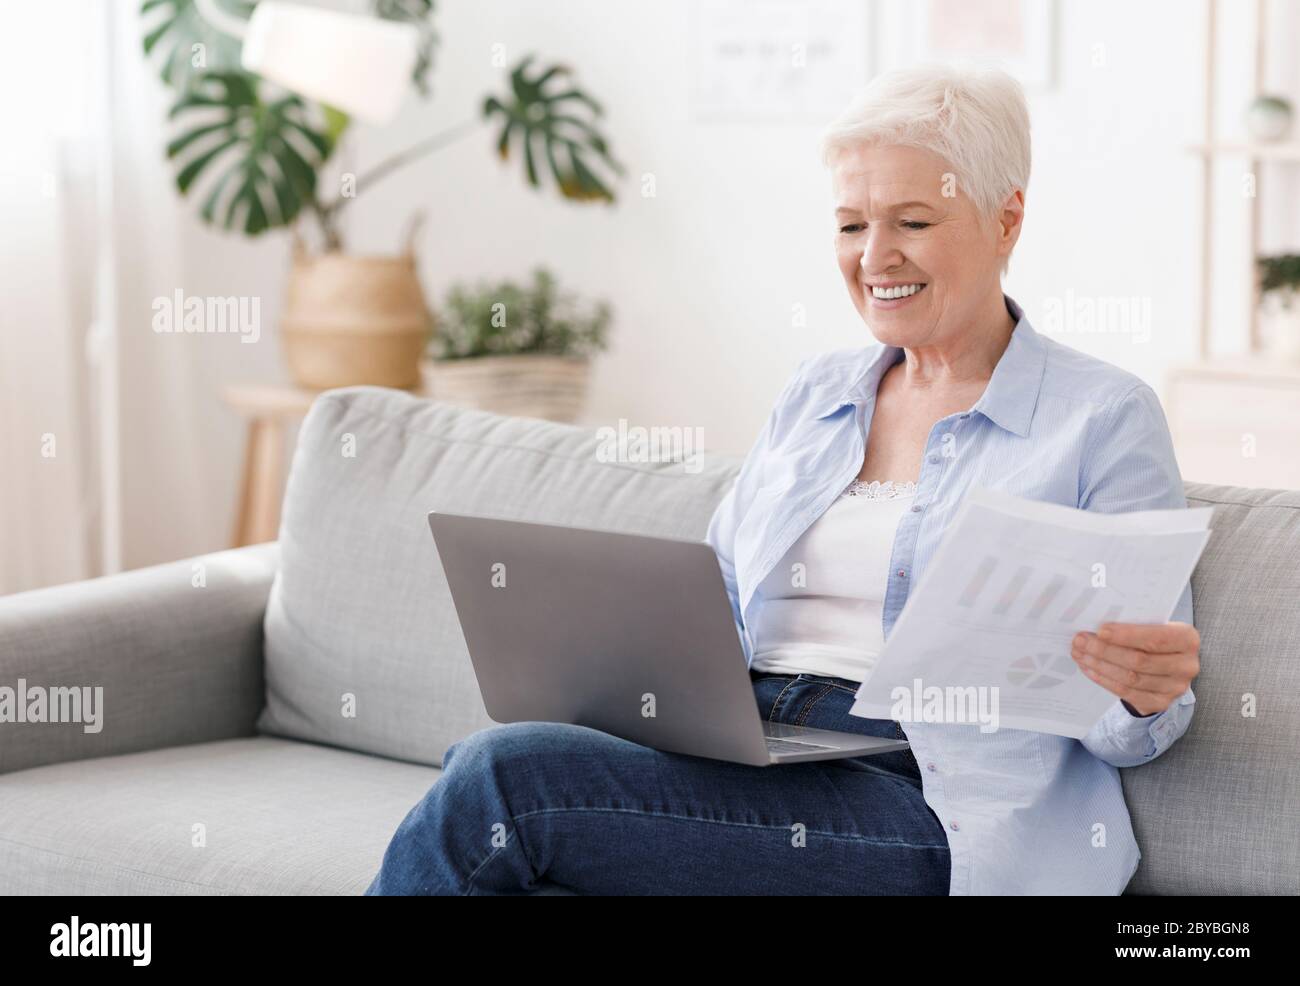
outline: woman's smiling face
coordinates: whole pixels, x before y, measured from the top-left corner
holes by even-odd
[[[995,221],[981,215],[974,202],[958,187],[951,165],[935,153],[915,147],[866,145],[846,151],[833,168],[837,262],[858,312],[878,340],[890,345],[913,347],[941,343],[959,333],[987,307],[991,292],[1001,298],[1000,276],[1004,260],[1019,234],[1018,210]]]

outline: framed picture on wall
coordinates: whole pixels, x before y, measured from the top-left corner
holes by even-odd
[[[690,113],[694,120],[710,122],[821,122],[841,109],[847,95],[865,84],[869,77],[870,5],[866,0],[697,0],[690,4]]]
[[[1056,85],[1056,58],[1057,0],[914,0],[906,5],[911,25],[912,54],[916,62],[976,65],[1001,68],[1017,78],[1025,87],[1048,88]]]

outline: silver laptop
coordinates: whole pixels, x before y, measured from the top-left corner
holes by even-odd
[[[708,543],[434,512],[427,516],[488,714],[497,722],[544,721],[585,725],[656,749],[754,765],[845,758],[906,749],[908,741],[766,722],[760,714],[717,559]]]

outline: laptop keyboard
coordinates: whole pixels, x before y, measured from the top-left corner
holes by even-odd
[[[807,752],[811,750],[834,750],[836,747],[807,742],[766,737],[766,749],[772,753],[790,753]]]

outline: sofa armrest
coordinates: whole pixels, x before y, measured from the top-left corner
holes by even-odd
[[[0,774],[51,763],[252,735],[264,701],[262,636],[263,618],[279,555],[276,541],[0,598]]]

